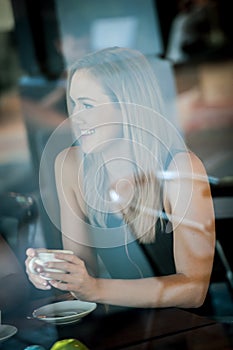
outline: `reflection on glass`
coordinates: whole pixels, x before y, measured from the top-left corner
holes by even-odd
[[[163,50],[156,9],[153,1],[149,0],[142,1],[138,0],[131,0],[127,1],[121,0],[117,1],[111,0],[106,0],[96,1],[86,0],[85,2],[73,0],[68,2],[56,0],[56,4],[63,51],[66,62],[68,65],[78,58],[91,51],[110,46],[123,46],[137,49],[146,54],[161,54]]]

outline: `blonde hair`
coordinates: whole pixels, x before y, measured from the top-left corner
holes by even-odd
[[[77,61],[71,68],[69,72],[67,94],[67,103],[69,109],[69,87],[73,74],[78,70],[84,69],[101,84],[112,101],[121,108],[123,120],[123,132],[124,138],[131,141],[131,148],[133,160],[136,165],[133,183],[135,187],[134,195],[128,207],[122,212],[124,219],[140,242],[147,243],[154,241],[156,233],[156,222],[163,207],[162,181],[157,178],[156,174],[164,169],[167,157],[173,146],[173,140],[171,128],[167,128],[168,123],[163,117],[163,103],[155,74],[149,62],[144,55],[137,51],[125,48],[114,47],[105,49],[92,53]],[[104,190],[108,181],[100,154],[89,154],[84,156],[85,172],[85,193],[87,204],[88,219],[91,224],[107,228],[108,200]],[[156,216],[148,215],[144,208],[152,208],[159,214]],[[102,199],[97,195],[93,197],[93,193],[97,193],[95,186],[102,190]],[[99,163],[101,170],[96,174],[96,167]],[[97,185],[92,180],[97,177]]]

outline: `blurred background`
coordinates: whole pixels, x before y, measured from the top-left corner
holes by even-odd
[[[6,198],[10,193],[10,201],[15,198],[18,205],[26,209],[28,217],[35,215],[36,219],[32,225],[27,226],[27,234],[34,246],[61,247],[59,228],[54,226],[44,210],[39,189],[39,167],[44,148],[49,137],[59,124],[67,118],[65,98],[66,72],[69,65],[76,59],[87,53],[104,47],[116,45],[130,47],[140,50],[150,59],[157,74],[166,103],[166,115],[176,126],[183,136],[189,148],[195,152],[203,161],[209,177],[229,179],[233,174],[233,40],[232,21],[230,7],[232,1],[224,0],[116,0],[42,0],[38,1],[22,0],[0,0],[0,194],[0,229],[6,237],[19,227],[7,220],[6,209],[10,210],[11,204]],[[62,137],[53,155],[45,159],[42,190],[54,209],[55,216],[59,213],[54,182],[53,163],[55,155],[70,141]],[[213,284],[213,286],[227,294],[215,296],[216,314],[232,316],[232,293],[221,284]],[[232,216],[232,198],[216,198],[215,203],[216,215],[221,218]],[[230,266],[232,266],[232,227],[228,221],[221,238]],[[220,280],[229,283],[229,278],[226,278],[226,266],[222,267]]]

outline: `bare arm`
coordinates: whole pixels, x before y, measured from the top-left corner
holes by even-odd
[[[88,275],[93,276],[97,275],[98,271],[97,266],[97,261],[95,251],[91,248],[87,226],[85,222],[84,205],[81,200],[82,196],[80,192],[80,187],[82,184],[78,181],[82,181],[82,176],[79,172],[80,166],[78,154],[78,148],[71,148],[66,149],[57,156],[55,164],[55,170],[56,184],[60,207],[61,228],[63,245],[64,248],[73,251],[77,260],[87,269]],[[50,283],[42,277],[44,271],[40,266],[37,269],[38,274],[35,274],[30,271],[29,265],[31,260],[37,253],[38,249],[29,248],[26,252],[27,256],[25,263],[27,272],[29,279],[37,288],[45,290],[51,289],[51,283]],[[62,280],[61,274],[57,276],[53,275],[54,279]],[[63,270],[69,272],[69,268],[65,266]],[[64,260],[64,252],[60,258]],[[40,248],[40,250],[45,250],[45,248]],[[67,290],[73,290],[71,288]]]

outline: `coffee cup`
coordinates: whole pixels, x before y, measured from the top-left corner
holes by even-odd
[[[62,262],[65,260],[55,258],[55,254],[59,253],[72,254],[73,254],[73,252],[69,250],[57,250],[53,249],[55,250],[49,250],[38,252],[36,256],[31,259],[28,266],[30,272],[37,275],[40,273],[36,270],[35,265],[37,265],[42,266],[45,273],[48,272],[64,273],[64,271],[59,269],[53,269],[55,268],[50,269],[45,267],[45,264],[49,262]],[[52,279],[50,277],[40,276],[43,278],[48,280]]]

